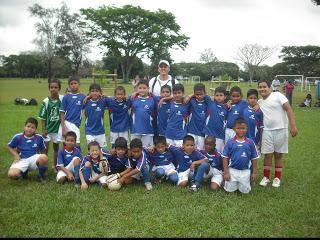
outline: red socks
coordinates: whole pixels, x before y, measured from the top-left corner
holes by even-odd
[[[270,178],[270,174],[271,166],[266,166],[265,164],[264,169],[264,177],[268,178],[269,179]]]
[[[282,167],[283,166],[276,166],[275,169],[275,178],[277,178],[281,179]]]

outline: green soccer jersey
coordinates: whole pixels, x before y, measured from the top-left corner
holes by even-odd
[[[53,100],[49,97],[48,97],[43,100],[39,114],[39,118],[46,121],[46,129],[48,133],[58,133],[60,122],[60,114],[59,110],[62,102],[63,95],[59,95],[59,97],[57,100]]]

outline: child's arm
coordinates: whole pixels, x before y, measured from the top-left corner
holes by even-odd
[[[203,158],[205,159],[201,159],[193,162],[192,163],[190,166],[190,170],[195,170],[195,168],[199,166],[203,163],[208,163],[209,161],[207,158]]]
[[[65,112],[60,112],[60,119],[62,130],[62,136],[65,136],[66,134],[65,119]]]
[[[118,180],[119,183],[122,184],[126,181],[124,180],[134,175],[139,172],[139,170],[135,168],[134,169],[130,168],[127,168],[126,170],[120,173],[120,177],[121,176]]]
[[[16,148],[14,148],[8,147],[9,151],[13,156],[14,158],[14,162],[13,160],[14,163],[20,161],[21,159]]]
[[[47,133],[46,124],[45,125],[46,121],[43,119],[41,119],[42,131],[42,135],[44,138],[47,137],[48,131]]]
[[[257,160],[255,159],[250,160],[252,161],[252,170],[251,177],[251,181],[254,182],[257,180]]]
[[[293,111],[289,103],[290,102],[287,102],[283,104],[283,107],[287,114],[290,124],[290,132],[292,136],[293,137],[297,136],[298,132],[297,128],[296,127],[294,115]]]
[[[88,184],[85,182],[82,170],[81,169],[79,173],[81,184],[81,189],[85,190],[88,189]]]
[[[230,181],[230,176],[229,169],[228,164],[229,166],[229,159],[225,157],[223,157],[223,161],[224,175],[224,180],[226,181]]]
[[[170,97],[166,97],[160,98],[160,100],[158,104],[159,108],[163,103],[165,101],[171,101],[173,98],[173,96],[168,96]]]

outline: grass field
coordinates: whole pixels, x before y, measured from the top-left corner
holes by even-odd
[[[186,190],[166,184],[155,186],[153,191],[147,193],[142,183],[138,183],[123,188],[117,192],[112,192],[92,186],[86,193],[70,184],[57,185],[53,171],[49,171],[49,183],[41,185],[35,181],[35,171],[31,174],[29,180],[11,181],[7,178],[7,172],[13,160],[7,149],[7,144],[14,134],[22,131],[24,122],[28,116],[37,116],[40,106],[16,106],[12,103],[16,97],[36,98],[40,102],[48,93],[46,81],[9,79],[0,79],[0,232],[0,237],[320,237],[320,186],[319,141],[320,125],[320,108],[301,109],[295,106],[303,100],[306,94],[297,89],[294,93],[294,110],[299,134],[297,138],[289,140],[289,154],[285,155],[282,185],[278,190],[270,186],[263,188],[256,184],[249,195],[228,194],[223,191],[211,192],[208,183],[204,184],[201,190],[195,194],[189,194]],[[258,180],[262,178],[262,158],[258,163]],[[81,88],[84,93],[88,91],[89,81],[83,81]],[[249,86],[245,84],[240,84],[245,93]],[[186,91],[189,95],[192,90],[192,85],[186,87]],[[82,148],[85,149],[82,124]],[[131,92],[131,85],[126,85],[127,91]],[[107,116],[104,123],[108,126]],[[112,94],[111,88],[106,94]],[[63,89],[67,86],[64,80]],[[50,166],[52,162],[50,153]]]

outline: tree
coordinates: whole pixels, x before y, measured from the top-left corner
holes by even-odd
[[[211,72],[212,76],[219,77],[217,76],[227,75],[231,77],[233,79],[238,79],[239,75],[239,67],[235,63],[227,62],[222,62],[219,61],[212,63],[211,68],[212,66],[212,70]]]
[[[134,59],[138,56],[141,58],[145,55],[150,58],[156,52],[160,49],[169,49],[175,46],[184,49],[187,45],[188,37],[180,33],[180,26],[176,23],[174,15],[165,11],[160,9],[156,12],[152,12],[141,8],[130,5],[126,5],[121,8],[110,6],[108,7],[104,6],[97,9],[90,8],[86,9],[81,9],[81,12],[87,21],[90,36],[99,40],[99,44],[107,48],[108,51],[120,59],[124,82],[128,82]]]
[[[210,48],[206,49],[200,54],[200,61],[204,62],[207,66],[209,71],[212,72],[214,71],[214,62],[215,64],[218,60],[214,53],[213,54],[213,50]]]
[[[252,85],[252,81],[255,71],[259,65],[267,59],[275,52],[276,48],[272,47],[264,47],[260,45],[256,44],[245,44],[245,45],[239,48],[236,54],[236,59],[240,61],[248,71],[249,73],[250,82],[250,86]]]

